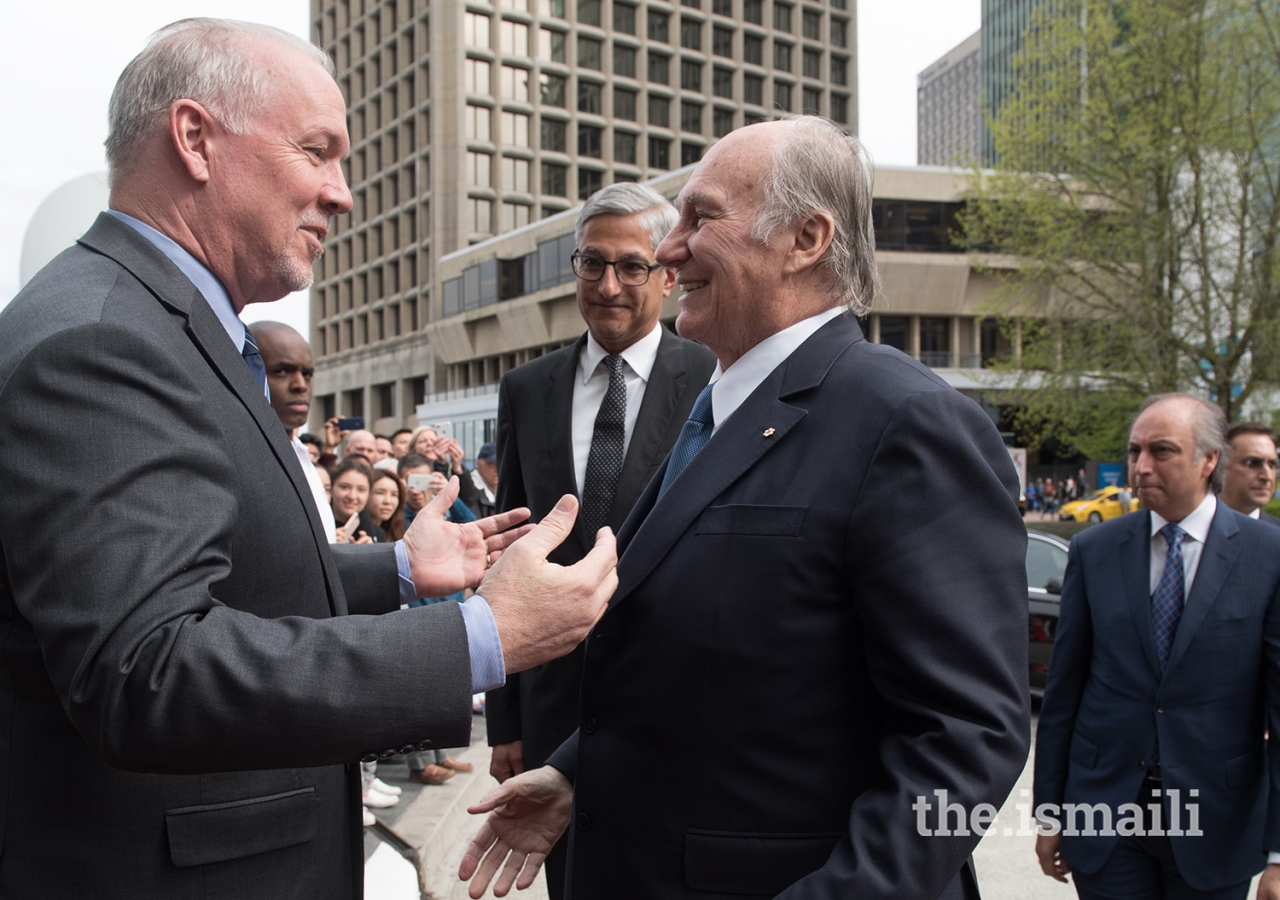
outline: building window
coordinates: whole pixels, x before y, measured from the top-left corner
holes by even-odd
[[[598,71],[602,70],[602,41],[579,36],[578,41],[578,63],[580,67]]]
[[[703,84],[701,80],[702,64],[697,62],[688,60],[682,60],[681,65],[681,85],[682,89],[701,93]]]
[[[636,134],[614,131],[614,162],[635,165],[637,161],[637,139]]]
[[[733,54],[732,46],[733,42],[733,29],[716,26],[713,29],[713,38],[712,51],[714,55],[731,58]]]
[[[775,108],[785,112],[790,112],[792,101],[791,97],[792,91],[792,86],[784,82],[775,82],[774,102]]]
[[[697,9],[701,9],[701,0],[681,0],[681,5],[690,8]]]
[[[832,46],[847,47],[847,20],[839,19],[833,17],[830,26],[830,42]]]
[[[468,198],[469,218],[469,231],[476,233],[488,233],[492,231],[492,202],[486,199],[474,198]]]
[[[529,193],[530,160],[510,157],[503,157],[501,161],[503,187],[504,191],[514,191],[524,193]]]
[[[716,14],[730,17],[733,15],[732,8],[732,0],[712,0],[712,12]]]
[[[664,139],[651,137],[648,141],[648,164],[651,169],[670,169],[670,141]]]
[[[475,187],[492,187],[491,173],[492,169],[492,157],[488,154],[470,151],[466,152],[466,169],[467,185]]]
[[[763,25],[763,0],[743,0],[743,20],[749,23],[759,25]]]
[[[491,132],[491,109],[467,104],[464,114],[464,127],[466,139],[480,141],[489,141]]]
[[[821,113],[821,103],[822,91],[818,89],[806,87],[802,89],[802,113],[817,115]]]
[[[802,61],[802,72],[805,78],[821,79],[821,69],[822,55],[821,51],[806,48],[803,52]]]
[[[530,224],[530,207],[522,204],[504,202],[502,205],[501,216],[502,214],[501,231],[506,232]],[[509,296],[518,296],[519,292]]]
[[[567,166],[543,162],[542,167],[542,193],[554,196],[567,197]]]
[[[636,7],[629,3],[618,2],[615,0],[613,7],[613,31],[632,35],[636,34]]]
[[[744,102],[759,105],[763,105],[763,93],[764,79],[760,76],[745,74],[743,77],[744,95]]]
[[[713,79],[712,92],[714,96],[729,99],[733,99],[733,71],[729,69],[719,68],[713,68]]]
[[[847,74],[848,68],[848,59],[844,57],[839,57],[833,55],[831,59],[831,83],[838,85],[846,85],[849,83]]]
[[[528,57],[528,38],[529,30],[527,24],[503,20],[500,22],[499,37],[500,51],[506,54]]]
[[[650,94],[648,104],[648,124],[660,127],[669,127],[670,121],[670,102],[668,98]]]
[[[664,85],[669,84],[669,66],[670,56],[650,51],[648,55],[648,81]]]
[[[579,168],[578,179],[578,199],[584,200],[597,191],[603,186],[603,175],[601,171],[584,168]]]
[[[634,48],[620,45],[615,42],[613,52],[613,71],[615,75],[634,78],[636,74],[636,52]]]
[[[689,19],[681,19],[680,30],[680,44],[682,48],[689,49],[697,51],[701,51],[701,23],[695,20]]]
[[[464,17],[464,45],[471,47],[488,49],[490,45],[490,21],[488,16],[467,12]]]
[[[543,118],[541,124],[541,149],[558,152],[566,152],[566,123],[558,120]]]
[[[539,35],[539,58],[553,62],[566,63],[566,35],[562,32],[546,29],[541,29]]]
[[[530,146],[529,135],[529,116],[521,113],[503,111],[501,114],[502,140],[505,144],[526,148]]]
[[[602,128],[578,124],[578,155],[597,159],[602,158]]]
[[[713,136],[719,138],[724,136],[734,129],[734,111],[729,109],[723,109],[715,108],[713,111]]]
[[[529,103],[529,72],[524,69],[505,65],[500,68],[500,95],[505,99],[523,103]]]
[[[702,130],[702,104],[681,101],[681,131],[701,134]]]
[[[467,58],[464,65],[464,88],[468,93],[479,94],[490,94],[490,64],[486,61]]]
[[[880,343],[905,352],[907,351],[907,335],[909,320],[905,317],[898,317],[880,316],[879,321]]]
[[[830,118],[834,121],[841,124],[848,124],[848,97],[846,96],[832,93],[830,100]]]
[[[636,121],[636,92],[616,86],[613,93],[613,114],[615,118],[631,121]]]
[[[745,34],[743,38],[743,57],[745,62],[761,65],[763,64],[763,38],[759,36],[749,34]]]
[[[541,101],[543,105],[566,108],[567,79],[565,77],[544,72],[541,76]]]
[[[792,46],[788,44],[775,41],[774,46],[773,62],[775,70],[790,72],[792,68],[791,59]]]
[[[662,12],[650,10],[647,14],[647,27],[648,39],[663,42],[669,42],[668,29],[668,15]]]
[[[578,111],[596,114],[601,114],[603,110],[602,97],[602,84],[579,79],[578,88],[578,98],[577,107]]]
[[[791,21],[792,7],[786,4],[774,2],[774,28],[779,31],[791,33]]]
[[[538,11],[541,16],[561,19],[565,19],[565,4],[564,0],[538,0]]]
[[[581,23],[596,26],[601,25],[601,0],[578,0],[577,5],[578,21]]]
[[[682,142],[681,147],[681,166],[691,165],[698,162],[701,158],[703,150],[702,145],[686,142]]]
[[[803,37],[813,40],[821,40],[821,29],[822,13],[819,11],[806,9],[803,13],[802,20],[802,31]]]

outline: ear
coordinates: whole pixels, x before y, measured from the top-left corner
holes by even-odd
[[[674,267],[667,267],[663,268],[663,291],[662,295],[664,298],[669,296],[676,283],[677,274]]]
[[[787,274],[801,273],[817,265],[826,252],[834,237],[834,218],[828,213],[821,211],[812,214],[799,224],[792,246],[788,252],[783,271]]]
[[[206,183],[211,177],[212,159],[212,130],[213,120],[201,105],[189,99],[178,99],[169,108],[169,127],[170,137],[181,163],[193,180]]]

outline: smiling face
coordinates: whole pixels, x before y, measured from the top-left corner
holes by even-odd
[[[340,524],[346,522],[354,514],[363,509],[366,505],[370,491],[369,480],[363,473],[355,470],[348,470],[332,481],[331,501],[335,518]]]
[[[618,280],[615,267],[606,265],[603,277],[594,283],[577,278],[577,299],[579,310],[595,340],[609,353],[619,353],[650,333],[658,321],[663,301],[674,285],[674,274],[669,268],[651,271],[647,283],[639,286],[622,285]],[[582,227],[580,245],[577,249],[579,255],[620,262],[631,261],[651,265],[655,262],[649,231],[641,222],[641,214],[599,214],[587,220]]]
[[[1156,403],[1141,413],[1132,426],[1128,447],[1130,477],[1142,505],[1172,522],[1179,522],[1203,501],[1209,489],[1209,479],[1217,463],[1218,452],[1210,451],[1201,456],[1195,446],[1194,418],[1197,413],[1195,401],[1185,398],[1169,398]]]
[[[397,480],[394,476],[384,475],[376,479],[370,491],[365,508],[375,523],[382,524],[394,515],[400,504],[400,494]]]

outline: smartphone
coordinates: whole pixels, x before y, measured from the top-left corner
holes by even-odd
[[[430,474],[412,474],[408,476],[408,489],[415,491],[425,491],[429,490],[433,479]]]
[[[363,417],[348,417],[339,419],[337,424],[340,431],[350,431],[363,430],[365,427],[365,421]]]
[[[436,431],[436,432],[439,437],[453,439],[454,436],[451,422],[444,422],[430,426]]]

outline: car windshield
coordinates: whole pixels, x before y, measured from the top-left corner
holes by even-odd
[[[1086,497],[1084,501],[1089,501],[1102,499],[1108,495],[1108,489],[1102,489],[1093,492]]]

